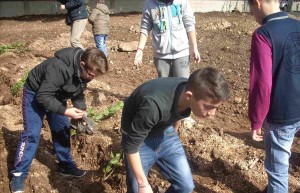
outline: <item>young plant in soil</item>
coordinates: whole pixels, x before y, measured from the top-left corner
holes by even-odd
[[[16,82],[11,88],[11,92],[14,97],[20,89],[22,89],[28,76],[28,72],[29,73],[28,71],[22,78],[21,80]]]
[[[110,178],[113,178],[117,173],[115,172],[117,168],[121,167],[123,162],[123,149],[121,149],[120,152],[115,153],[115,155],[112,151],[110,155],[110,160],[103,170],[104,174],[103,182]]]

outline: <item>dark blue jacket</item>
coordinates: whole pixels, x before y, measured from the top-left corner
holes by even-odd
[[[84,19],[88,18],[88,14],[86,8],[85,1],[83,0],[56,0],[59,2],[65,5],[65,7],[68,11],[67,17],[66,19],[66,23],[69,25],[76,20],[83,19]]]
[[[267,116],[267,120],[272,123],[292,123],[300,120],[300,21],[288,17],[285,12],[277,12],[279,13],[271,14],[264,19],[261,27],[256,31],[268,40],[272,48],[272,85],[269,110]]]

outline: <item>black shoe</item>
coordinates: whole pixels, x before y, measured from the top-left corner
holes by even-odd
[[[79,169],[75,166],[74,166],[70,168],[60,168],[60,174],[64,176],[75,177],[79,178],[84,176],[86,173],[86,171],[84,170]]]

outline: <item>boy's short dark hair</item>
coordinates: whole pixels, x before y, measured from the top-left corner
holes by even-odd
[[[223,75],[215,69],[211,68],[204,68],[194,71],[190,76],[186,87],[186,91],[191,91],[195,97],[196,100],[204,99],[206,98],[210,98],[216,101],[226,101],[229,99],[230,95],[229,86]]]
[[[81,61],[82,61],[86,64],[86,68],[91,71],[96,73],[97,75],[106,73],[108,70],[108,62],[106,57],[104,53],[96,48],[87,48],[83,53],[81,57]]]

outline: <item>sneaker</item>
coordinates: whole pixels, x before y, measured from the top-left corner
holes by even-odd
[[[24,182],[25,178],[22,175],[22,173],[16,173],[12,174],[11,182],[10,183],[10,187],[11,193],[23,193],[24,189]]]
[[[79,169],[75,166],[74,166],[70,168],[62,168],[61,166],[60,170],[60,174],[64,176],[75,177],[79,178],[84,176],[86,173],[86,171],[84,170]]]

